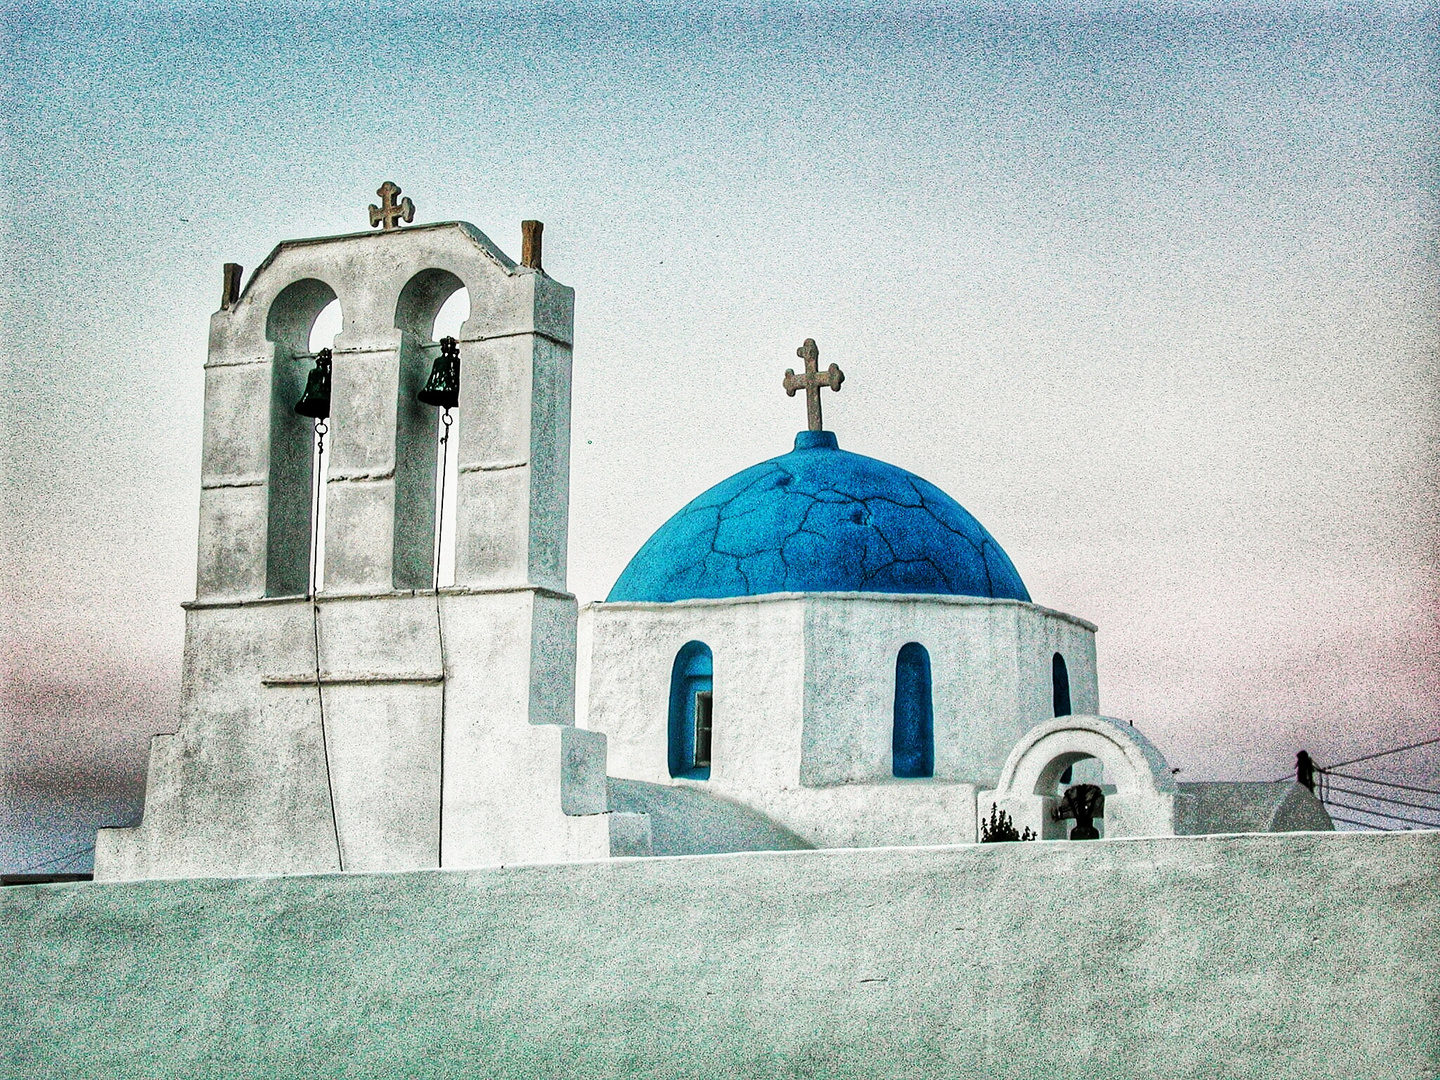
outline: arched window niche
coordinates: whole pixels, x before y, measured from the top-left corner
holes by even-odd
[[[462,280],[450,271],[434,268],[418,272],[402,289],[396,307],[395,326],[402,331],[396,411],[395,484],[392,577],[396,589],[426,589],[453,581],[454,513],[459,409],[453,411],[445,475],[439,475],[440,410],[417,401],[439,352],[438,337],[457,336],[469,310],[468,292]],[[437,519],[437,508],[443,504],[444,520]],[[437,551],[436,536],[442,540]]]
[[[677,652],[672,668],[670,691],[668,737],[668,760],[670,776],[705,780],[710,777],[713,722],[713,656],[710,648],[701,641],[689,641]]]
[[[1052,658],[1052,691],[1053,715],[1057,717],[1072,715],[1072,709],[1068,668],[1062,655],[1057,651]]]
[[[1072,715],[1068,669],[1062,654],[1055,652],[1052,658],[1052,695],[1053,715],[1057,717]],[[1073,766],[1066,766],[1060,778],[1060,783],[1067,785],[1073,781]]]
[[[931,666],[928,651],[918,642],[904,644],[897,655],[893,719],[892,770],[895,777],[912,778],[931,777],[934,773],[934,735]]]
[[[316,474],[314,421],[295,412],[294,407],[303,395],[313,360],[310,336],[320,314],[338,299],[333,289],[323,281],[311,278],[293,282],[276,296],[267,315],[266,337],[275,346],[271,368],[270,437],[267,519],[266,596],[294,596],[306,594],[310,586],[312,519]]]

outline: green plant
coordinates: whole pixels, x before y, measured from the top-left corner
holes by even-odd
[[[1029,841],[1037,839],[1036,835],[1029,827],[1025,828],[1023,834],[1016,829],[1009,814],[1000,810],[993,802],[988,822],[982,818],[980,823],[982,843],[1018,841]]]

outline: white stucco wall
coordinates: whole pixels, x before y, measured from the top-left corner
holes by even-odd
[[[1093,624],[1028,603],[965,597],[864,594],[815,595],[806,600],[806,729],[801,781],[808,786],[891,780],[896,657],[907,642],[923,644],[930,656],[935,733],[935,779],[981,783],[997,775],[1011,749],[1027,729],[1052,717],[1052,657],[1058,651],[1065,657],[1069,673],[1073,711],[1082,711],[1098,700]]]
[[[1433,935],[1440,918],[1440,832],[1379,835],[1335,833],[973,845],[953,848],[787,852],[387,874],[10,887],[0,890],[0,1011],[7,1021],[0,1073],[28,1080],[381,1077],[586,1078],[743,1078],[1079,1080],[1429,1080],[1440,1071],[1440,961]]]
[[[1053,714],[1051,664],[1054,651],[1065,655],[1076,709],[1097,703],[1093,625],[1028,603],[955,597],[868,594],[790,594],[723,600],[588,605],[581,615],[582,725],[608,735],[610,775],[656,783],[693,784],[756,808],[817,847],[968,842],[975,836],[975,781],[995,777],[1020,734]],[[709,780],[671,779],[667,760],[670,678],[676,652],[691,639],[705,642],[714,656],[714,740]],[[892,748],[896,654],[910,640],[930,651],[937,767],[933,779],[894,778]]]
[[[95,872],[99,879],[410,869],[443,865],[451,867],[519,859],[601,857],[610,851],[603,735],[573,727],[574,599],[536,589],[488,592],[441,591],[438,614],[434,594],[320,598],[314,612],[306,599],[192,605],[189,610],[180,731],[157,739],[152,748],[144,818],[137,828],[99,831]],[[315,686],[317,616],[321,683]]]
[[[574,728],[575,603],[565,587],[573,290],[510,260],[472,225],[442,224],[281,244],[252,276],[239,298],[212,316],[207,366],[197,600],[188,609],[180,730],[154,741],[144,819],[137,829],[101,831],[96,853],[97,878],[405,869],[509,860],[604,857],[617,824],[629,850],[643,849],[643,823],[607,815],[603,736]],[[462,285],[469,290],[472,314],[460,331],[461,389],[455,447],[459,470],[455,586],[435,594],[432,581],[436,416],[412,400],[435,349],[427,337],[442,301]],[[344,323],[334,345],[324,582],[315,604],[306,599],[310,518],[310,421],[292,412],[312,361],[304,355],[310,326],[331,297],[340,301]]]

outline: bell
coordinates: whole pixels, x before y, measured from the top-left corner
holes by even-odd
[[[323,348],[315,357],[315,365],[308,375],[305,391],[301,399],[294,407],[294,411],[300,415],[317,419],[328,419],[330,409],[331,377],[332,350]]]
[[[454,337],[445,337],[440,340],[440,355],[436,358],[424,389],[416,396],[421,403],[447,410],[457,407],[460,384],[460,365],[458,343]]]

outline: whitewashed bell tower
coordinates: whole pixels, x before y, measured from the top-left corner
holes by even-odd
[[[646,818],[607,811],[604,736],[574,727],[575,600],[565,589],[573,292],[541,269],[539,223],[526,223],[526,249],[518,265],[470,224],[454,222],[404,227],[414,208],[387,182],[370,214],[377,231],[281,243],[240,289],[240,267],[227,265],[221,309],[212,316],[206,382],[197,590],[187,614],[180,728],[152,743],[144,818],[137,828],[100,831],[96,852],[96,879],[403,869],[597,857],[649,850]],[[415,400],[439,348],[431,338],[440,306],[464,286],[472,311],[458,336],[461,390],[452,452],[458,461],[454,585],[435,589],[438,411]],[[322,590],[313,590],[315,428],[295,410],[315,362],[307,343],[318,313],[338,298],[344,319],[333,349]]]

